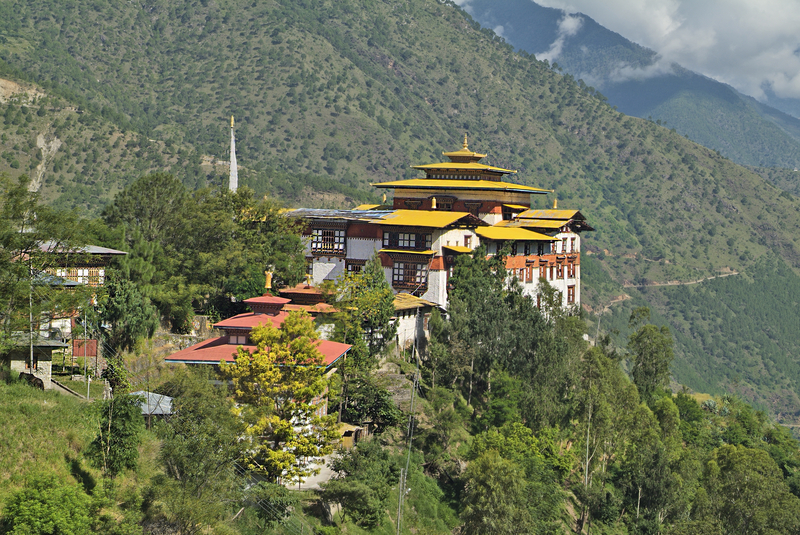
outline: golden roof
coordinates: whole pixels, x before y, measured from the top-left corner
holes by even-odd
[[[495,226],[501,226],[511,228],[532,228],[553,229],[557,229],[569,223],[569,220],[557,220],[535,219],[518,219],[500,222]]]
[[[531,209],[518,215],[519,219],[538,219],[561,220],[566,220],[575,219],[577,215],[579,219],[584,219],[578,210],[548,209]]]
[[[355,210],[361,210],[365,211],[378,209],[379,208],[383,206],[384,205],[378,204],[362,204],[353,209]]]
[[[500,240],[529,241],[533,240],[540,241],[553,241],[556,239],[549,236],[521,228],[517,228],[504,226],[477,228],[476,233],[482,238],[493,240]]]
[[[417,210],[396,210],[380,219],[369,221],[373,224],[399,226],[416,226],[438,228],[444,228],[458,222],[463,219],[463,223],[473,226],[487,226],[485,222],[468,212],[437,211]]]
[[[417,297],[405,292],[402,292],[395,295],[394,300],[394,307],[396,311],[403,310],[416,309],[428,306],[433,307],[439,307],[436,303]]]
[[[451,251],[459,253],[470,253],[474,250],[470,248],[470,247],[454,245],[446,245],[441,247],[444,249],[452,250]]]
[[[496,191],[519,192],[541,194],[551,193],[551,190],[542,189],[533,187],[516,184],[497,181],[479,180],[425,179],[408,179],[406,180],[370,184],[376,187],[406,189],[467,190],[475,190]]]
[[[487,171],[505,174],[512,173],[517,173],[517,171],[492,166],[475,162],[441,162],[437,163],[412,166],[413,169],[426,170],[458,170]]]
[[[466,158],[478,160],[487,156],[486,154],[482,154],[468,150],[468,145],[467,136],[465,133],[463,145],[461,150],[450,152],[443,152],[442,155],[452,158]]]

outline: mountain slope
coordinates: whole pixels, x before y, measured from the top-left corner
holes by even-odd
[[[224,166],[192,175],[182,162],[200,161],[203,154],[227,160],[229,116],[236,115],[241,183],[257,184],[257,189],[306,205],[314,188],[328,188],[336,194],[314,198],[316,204],[353,204],[359,195],[374,195],[367,183],[416,175],[409,165],[441,160],[440,152],[458,147],[466,130],[473,149],[489,153],[490,163],[521,171],[512,178],[526,184],[555,189],[560,206],[580,208],[598,230],[585,238],[590,253],[583,298],[595,311],[626,291],[678,330],[694,321],[691,307],[670,308],[666,301],[648,293],[650,282],[693,281],[727,270],[742,272],[758,268],[760,259],[774,254],[783,268],[774,276],[789,288],[800,286],[800,216],[797,199],[773,187],[756,174],[654,122],[625,116],[584,84],[513,48],[451,4],[413,0],[405,2],[308,0],[255,3],[240,0],[175,3],[158,0],[146,5],[80,0],[65,4],[53,0],[35,8],[24,2],[0,3],[0,57],[17,76],[36,81],[45,93],[75,104],[109,130],[132,132],[163,152],[165,165],[192,187],[225,180]],[[679,337],[675,376],[700,389],[742,358],[740,352],[726,349],[705,368],[698,367],[708,347]],[[769,366],[764,376],[741,376],[742,394],[763,401],[778,387],[800,394],[800,387]],[[43,187],[47,197],[63,205],[85,202],[66,195],[79,176],[62,169],[45,176]],[[105,200],[123,184],[111,173],[99,176],[93,186]],[[769,358],[745,331],[734,343],[749,346],[747,358]],[[714,297],[731,308],[737,305],[724,291]],[[99,149],[96,164],[117,162]],[[800,407],[788,397],[786,415]],[[792,292],[776,295],[786,306]],[[625,283],[646,286],[641,290],[625,288]],[[133,158],[120,163],[121,167],[136,164]],[[535,199],[543,207],[553,200]]]
[[[549,57],[567,72],[600,89],[613,105],[626,114],[662,121],[693,140],[722,154],[743,165],[766,167],[797,167],[800,160],[800,120],[794,117],[739,93],[731,87],[678,66],[661,64],[655,52],[640,46],[605,28],[584,14],[570,14],[571,25],[561,26],[566,14],[556,9],[542,7],[528,0],[470,0],[463,5],[483,25],[501,30],[505,39],[514,46],[543,57]]]

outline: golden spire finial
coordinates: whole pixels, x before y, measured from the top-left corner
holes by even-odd
[[[385,204],[387,199],[386,193],[383,193],[382,199],[382,203]]]
[[[234,117],[232,114],[231,119],[231,128],[234,128]]]
[[[557,209],[557,198],[554,198],[554,202],[553,207],[554,210]]]
[[[436,197],[432,197],[431,202],[431,209],[433,210],[437,210]]]
[[[468,143],[467,138],[467,134],[465,131],[464,137],[463,148],[464,150],[468,150]]]

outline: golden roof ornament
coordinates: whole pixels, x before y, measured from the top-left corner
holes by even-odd
[[[431,208],[432,210],[436,210],[436,198],[434,197],[432,197],[431,202]]]
[[[231,119],[231,128],[234,128],[234,117],[232,114]]]
[[[464,136],[463,148],[465,151],[468,150],[468,146],[467,133],[465,133]]]
[[[553,207],[554,210],[557,209],[557,198],[554,198],[554,202]]]
[[[387,199],[386,193],[384,193],[382,197],[382,203],[385,204]]]

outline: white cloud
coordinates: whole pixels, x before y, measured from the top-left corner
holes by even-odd
[[[743,92],[757,98],[762,97],[764,85],[770,85],[778,96],[800,98],[800,31],[800,3],[795,0],[603,0],[536,0],[541,5],[563,9],[570,13],[583,12],[599,23],[631,40],[656,51],[662,59],[656,69],[664,69],[673,62],[731,85]],[[619,75],[633,74],[621,69]]]
[[[565,14],[563,18],[559,21],[556,40],[550,46],[549,50],[535,54],[536,58],[540,60],[545,60],[552,62],[559,57],[563,49],[564,44],[567,38],[575,35],[582,25],[583,21],[582,17]]]

